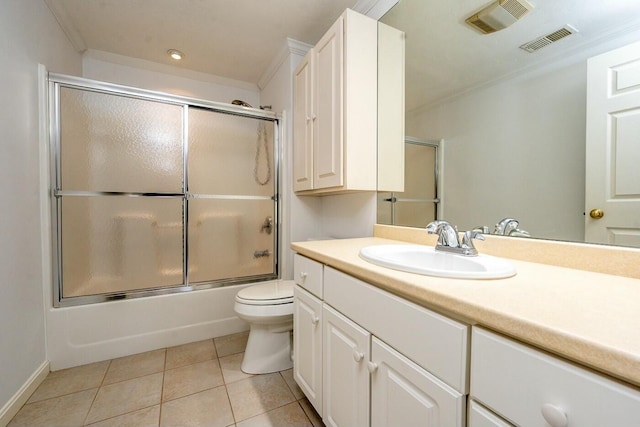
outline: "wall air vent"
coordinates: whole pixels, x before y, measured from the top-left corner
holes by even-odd
[[[484,34],[492,33],[503,29],[511,25],[524,16],[533,9],[533,5],[525,0],[496,0],[465,20],[466,22]]]
[[[577,32],[575,28],[569,25],[567,26],[541,37],[526,43],[520,46],[520,48],[530,53],[537,51],[559,40]]]

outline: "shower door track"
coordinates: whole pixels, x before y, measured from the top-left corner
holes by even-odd
[[[55,308],[184,292],[195,290],[217,288],[237,284],[251,283],[279,278],[280,227],[278,227],[281,209],[279,196],[280,186],[279,174],[281,161],[280,140],[280,124],[282,117],[272,111],[204,100],[82,78],[54,73],[48,73],[49,118],[51,182],[51,196],[54,201],[51,203],[52,223],[54,293],[53,304]],[[60,160],[60,87],[62,87],[128,97],[180,106],[183,110],[182,140],[183,152],[183,191],[178,193],[160,192],[73,191],[60,189],[61,177]],[[62,281],[62,249],[60,232],[62,223],[61,197],[82,197],[104,196],[167,198],[183,198],[183,280],[181,284],[159,287],[63,298]],[[188,108],[196,108],[224,114],[271,121],[274,126],[273,144],[274,186],[274,194],[270,196],[195,194],[188,192]],[[273,273],[248,276],[235,277],[190,283],[188,269],[188,201],[193,199],[244,200],[270,200],[274,202],[274,222],[276,226],[273,246]]]

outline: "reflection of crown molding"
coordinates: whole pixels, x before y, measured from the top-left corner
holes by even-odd
[[[288,37],[282,47],[260,78],[258,82],[258,86],[261,90],[269,83],[283,63],[293,54],[303,56],[307,53],[312,46],[308,44],[289,38]]]
[[[55,18],[64,33],[72,45],[74,49],[80,53],[82,53],[87,50],[86,44],[81,34],[73,23],[68,11],[61,2],[56,2],[53,0],[44,0],[46,4]]]
[[[473,92],[485,89],[507,81],[514,80],[523,76],[529,76],[538,73],[547,73],[559,68],[570,66],[584,60],[586,69],[586,60],[592,57],[637,41],[640,37],[640,23],[631,21],[626,24],[620,25],[589,40],[577,43],[572,47],[558,52],[542,61],[496,76],[489,80],[477,83],[453,93],[435,99],[406,111],[407,115],[415,115],[422,114],[436,107],[452,102]]]
[[[353,10],[363,14],[372,18],[378,20],[394,6],[400,1],[398,0],[358,0],[358,2],[354,5]]]

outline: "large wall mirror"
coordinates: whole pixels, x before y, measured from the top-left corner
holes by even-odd
[[[590,210],[600,206],[585,206],[590,189],[585,177],[594,160],[586,155],[587,121],[587,62],[590,58],[640,40],[640,0],[531,0],[532,10],[507,28],[486,35],[466,24],[464,20],[489,4],[489,0],[467,0],[452,2],[401,0],[379,20],[406,33],[406,136],[425,141],[441,141],[441,168],[438,176],[439,206],[430,210],[463,230],[484,226],[493,231],[496,223],[505,218],[517,218],[519,230],[538,238],[635,246],[634,239],[617,239],[610,235],[602,239],[585,238],[585,227],[597,220],[590,217]],[[629,127],[630,148],[625,157],[640,170],[640,147],[639,121]],[[535,43],[548,45],[531,53],[519,47],[564,28],[570,34],[553,42],[554,37]],[[379,207],[379,223],[391,223],[387,209]],[[629,73],[640,82],[640,65]],[[640,190],[628,192],[627,199],[640,198]],[[640,227],[640,206],[635,214],[635,227]],[[423,226],[433,218],[425,217],[415,226]],[[627,181],[640,183],[640,173]],[[424,182],[432,189],[434,182]]]

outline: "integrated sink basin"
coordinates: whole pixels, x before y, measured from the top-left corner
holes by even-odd
[[[408,245],[377,245],[365,247],[360,250],[360,257],[366,261],[376,265],[402,271],[438,277],[469,279],[494,279],[507,278],[515,275],[516,271],[512,264],[506,260],[487,255],[469,256],[459,255],[437,251],[433,247],[407,244]]]

